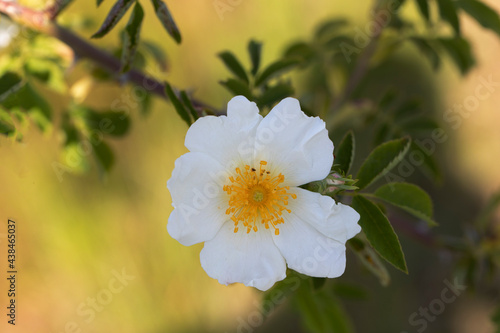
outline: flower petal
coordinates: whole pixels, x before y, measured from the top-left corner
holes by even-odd
[[[269,114],[264,118],[258,127],[255,140],[256,160],[263,160],[269,162],[269,167],[276,172],[284,174],[286,185],[297,186],[313,181],[324,179],[330,171],[333,161],[333,143],[329,138],[324,122],[318,117],[308,117],[301,111],[299,101],[293,98],[286,98],[273,108]]]
[[[222,164],[227,170],[235,168],[234,164],[248,163],[253,159],[254,151],[254,140],[256,129],[262,118],[255,103],[248,101],[244,96],[236,96],[228,103],[227,116],[222,116],[218,117],[208,116],[200,118],[190,127],[186,135],[185,141],[185,145],[191,152],[203,152],[210,155]]]
[[[166,184],[171,194],[174,209],[169,218],[167,228],[170,235],[182,244],[187,246],[208,240],[214,237],[222,225],[229,217],[224,213],[227,208],[227,197],[222,188],[227,175],[221,164],[206,154],[196,152],[183,155],[176,160],[172,176]]]
[[[279,225],[280,235],[272,235],[274,241],[287,263],[288,267],[298,272],[309,276],[334,278],[343,274],[346,265],[345,248],[344,244],[326,236],[317,230],[308,223],[301,220],[294,213],[286,215],[284,223]]]
[[[360,232],[361,228],[358,224],[360,216],[352,207],[340,203],[336,203],[331,197],[325,196],[318,193],[309,191],[299,188],[292,188],[291,191],[297,195],[297,199],[290,201],[288,208],[301,220],[306,222],[328,237],[343,243]]]
[[[234,234],[234,224],[231,222],[226,222],[212,240],[206,242],[204,247],[200,254],[201,264],[207,274],[213,278],[218,279],[219,283],[226,285],[238,282],[245,284],[247,286],[252,286],[263,291],[269,289],[274,283],[283,279],[286,277],[286,265],[283,257],[274,243],[268,230],[260,230],[257,232],[251,232],[247,234],[243,229]]]

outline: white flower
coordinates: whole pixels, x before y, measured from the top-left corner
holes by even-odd
[[[167,228],[170,235],[184,245],[188,246],[205,241],[200,255],[201,265],[209,275],[225,285],[238,282],[266,291],[276,282],[286,277],[286,266],[296,271],[310,276],[335,278],[343,274],[346,265],[345,242],[359,232],[359,214],[348,206],[335,202],[332,198],[299,188],[303,184],[323,179],[328,175],[333,162],[333,144],[329,138],[324,122],[317,117],[308,117],[301,110],[298,100],[291,98],[284,99],[263,119],[256,105],[242,96],[236,96],[228,104],[227,116],[199,118],[188,130],[184,144],[191,151],[178,158],[171,178],[167,183],[174,209],[169,218]]]

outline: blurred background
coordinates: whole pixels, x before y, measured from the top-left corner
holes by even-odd
[[[17,321],[15,329],[6,323],[5,296],[8,286],[5,277],[0,279],[1,309],[0,331],[5,332],[259,332],[303,332],[300,320],[293,312],[293,305],[285,301],[262,326],[243,327],[249,315],[259,310],[260,292],[242,285],[222,286],[206,275],[199,263],[200,246],[184,247],[167,235],[166,226],[172,207],[166,185],[178,157],[186,152],[183,142],[187,126],[167,102],[154,97],[152,111],[144,118],[130,102],[131,89],[110,83],[90,83],[82,81],[85,64],[79,63],[68,71],[67,80],[76,86],[86,84],[90,92],[81,98],[87,106],[106,109],[117,100],[130,111],[132,126],[128,135],[110,142],[116,156],[115,166],[107,176],[102,176],[94,166],[80,176],[64,171],[60,178],[53,164],[61,160],[62,134],[56,129],[43,134],[32,125],[28,126],[20,143],[0,136],[0,251],[2,277],[6,269],[6,248],[7,218],[17,222],[18,295]],[[246,48],[250,38],[263,42],[263,63],[268,64],[281,55],[291,42],[308,38],[320,22],[333,17],[345,17],[361,27],[367,22],[372,1],[221,1],[231,9],[221,13],[214,7],[218,1],[169,1],[168,5],[183,35],[182,45],[176,45],[162,29],[158,20],[145,19],[142,38],[158,43],[168,55],[169,68],[165,71],[153,66],[146,68],[149,74],[192,92],[199,99],[222,109],[232,96],[217,82],[229,75],[216,54],[228,48],[242,59],[247,59]],[[430,190],[435,202],[436,219],[440,225],[434,232],[455,235],[462,234],[463,224],[469,222],[492,194],[500,188],[498,161],[500,154],[500,114],[497,107],[500,103],[500,86],[496,86],[490,97],[481,101],[479,107],[455,129],[444,127],[450,139],[439,147],[439,161],[442,167],[443,182],[437,186],[422,178],[421,186]],[[344,304],[358,332],[417,332],[409,322],[409,316],[439,296],[445,279],[454,280],[447,265],[453,258],[439,255],[403,233],[399,235],[409,267],[409,276],[390,268],[392,283],[386,288],[361,268],[352,254],[348,253],[347,271],[340,281],[359,284],[367,291],[362,300],[347,300]],[[396,74],[411,82],[417,75],[438,119],[449,109],[473,93],[483,77],[500,83],[499,37],[461,16],[463,34],[470,39],[478,65],[463,78],[448,62],[436,73],[421,56],[410,50],[401,50],[396,57],[408,68]],[[426,332],[495,333],[490,317],[499,296],[483,289],[483,293],[463,293],[429,324]],[[107,0],[96,10],[94,2],[75,1],[59,19],[61,25],[83,23],[77,32],[86,39],[96,30],[114,3]],[[117,32],[113,32],[102,39],[91,41],[104,49],[118,44]],[[409,3],[402,12],[406,16],[417,16],[415,7]],[[375,79],[386,85],[391,75],[373,73]],[[155,16],[149,2],[143,3],[147,19]],[[56,101],[55,118],[57,122],[57,95],[47,90],[45,97]],[[45,3],[33,0],[21,2],[36,7]],[[489,5],[500,11],[500,3],[488,0]],[[344,134],[331,134],[337,141]]]

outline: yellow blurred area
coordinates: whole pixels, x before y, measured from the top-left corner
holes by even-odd
[[[186,152],[183,142],[187,127],[166,102],[156,98],[150,116],[142,118],[134,107],[130,109],[133,124],[130,133],[121,140],[110,140],[117,161],[108,177],[102,180],[94,167],[92,172],[79,176],[64,172],[60,178],[53,165],[60,160],[62,137],[57,131],[44,136],[32,125],[21,144],[0,137],[0,247],[1,265],[0,293],[2,302],[0,328],[1,332],[106,332],[213,332],[234,331],[239,317],[257,309],[258,292],[240,285],[224,287],[206,275],[198,261],[202,245],[184,247],[167,235],[166,224],[172,208],[166,185],[178,157]],[[243,1],[221,1],[231,7],[230,11],[218,13],[212,1],[167,1],[184,38],[180,47],[174,43],[155,18],[149,1],[141,1],[147,14],[142,38],[158,42],[168,54],[171,67],[167,74],[151,69],[149,74],[168,81],[182,89],[193,89],[196,97],[223,109],[231,96],[216,81],[229,75],[215,54],[229,48],[242,59],[247,60],[246,48],[249,38],[264,42],[263,63],[271,63],[291,41],[309,36],[316,25],[326,18],[345,15],[358,22],[366,19],[372,1]],[[496,159],[500,152],[499,116],[500,86],[457,131],[457,172],[473,186],[483,187],[485,195],[500,187],[500,179]],[[487,76],[491,73],[500,83],[500,69],[497,65],[497,56],[500,49],[499,38],[468,21],[464,30],[471,39],[480,64],[466,79],[450,86],[447,106],[460,101],[474,90],[479,75]],[[14,330],[6,323],[4,301],[8,285],[5,277],[7,219],[15,220],[17,227],[17,278],[18,302],[16,326]],[[85,104],[106,108],[117,99],[126,105],[131,90],[107,84],[93,86]],[[76,1],[61,18],[63,23],[82,16],[93,16],[100,23],[114,2],[107,0],[96,10],[94,1]],[[116,34],[111,34],[101,40],[91,41],[97,45],[118,44]],[[489,0],[490,5],[500,7],[494,0]]]

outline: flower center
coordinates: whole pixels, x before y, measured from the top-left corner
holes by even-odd
[[[279,235],[279,229],[277,225],[284,222],[282,215],[283,210],[291,214],[291,210],[287,208],[289,197],[296,199],[296,194],[286,192],[291,188],[279,185],[284,182],[285,178],[281,173],[277,176],[271,176],[271,172],[265,170],[266,162],[261,160],[259,170],[246,165],[243,172],[239,167],[235,169],[237,177],[229,177],[231,184],[223,186],[223,190],[229,195],[229,207],[226,211],[226,215],[230,215],[235,225],[234,233],[238,232],[238,226],[241,222],[248,234],[252,230],[257,231],[259,222],[268,230],[272,226],[275,230],[275,234]]]

